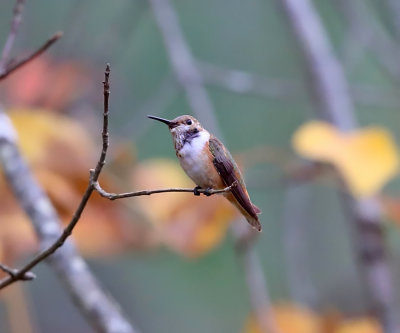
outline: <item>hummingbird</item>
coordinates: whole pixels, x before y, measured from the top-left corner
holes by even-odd
[[[249,195],[240,170],[232,156],[222,143],[213,135],[203,128],[199,121],[190,115],[183,115],[171,120],[166,119],[149,115],[148,117],[161,122],[167,125],[172,136],[175,150],[181,166],[185,172],[196,184],[195,194],[199,195],[198,189],[220,189],[235,184],[229,192],[222,193],[241,213],[252,227],[261,232],[262,228],[257,215],[261,213],[261,210],[251,202]]]

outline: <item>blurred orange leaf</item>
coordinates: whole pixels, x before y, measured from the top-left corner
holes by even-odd
[[[228,225],[237,213],[231,204],[222,197],[215,195],[209,198],[202,196],[196,198],[193,194],[183,193],[170,193],[166,194],[146,196],[137,198],[147,219],[153,224],[160,238],[165,244],[179,253],[186,256],[198,256],[214,248],[225,236]],[[177,162],[164,159],[156,159],[143,162],[135,169],[132,178],[132,183],[136,189],[151,189],[175,187],[191,187],[195,186],[184,173]]]
[[[32,110],[18,109],[10,109],[9,115],[18,133],[20,147],[24,156],[28,159],[33,166],[56,170],[61,174],[75,176],[81,174],[86,173],[97,155],[91,139],[83,127],[76,121],[70,118],[43,110],[37,109]]]
[[[309,310],[289,303],[283,303],[285,304],[274,305],[270,314],[266,313],[266,316],[271,316],[273,321],[276,323],[278,331],[282,333],[321,333],[321,328],[318,316]],[[247,322],[243,333],[261,333],[261,331],[255,317],[251,316]]]
[[[383,333],[383,330],[377,321],[371,318],[367,318],[363,317],[351,319],[344,319],[339,313],[335,312],[334,318],[321,316],[304,307],[289,303],[280,303],[282,304],[273,305],[272,308],[271,313],[266,312],[266,316],[270,316],[273,321],[275,322],[278,333]],[[255,316],[251,315],[247,321],[244,329],[244,333],[261,333],[261,331],[256,320]],[[327,326],[327,319],[329,323]]]
[[[9,115],[18,133],[20,150],[31,167],[38,181],[49,196],[63,221],[69,221],[79,202],[88,183],[89,169],[95,165],[97,159],[98,151],[83,127],[76,120],[42,110],[10,110]],[[94,194],[73,234],[80,248],[85,255],[107,255],[123,251],[129,248],[147,248],[155,246],[155,239],[149,227],[133,223],[131,214],[127,211],[127,207],[119,202],[111,202]],[[0,253],[5,262],[11,261],[23,253],[32,252],[36,247],[36,238],[30,223],[10,192],[4,180],[0,178],[0,192],[3,198],[0,204],[0,219],[6,221],[0,225]],[[102,185],[116,187],[107,172],[102,172]]]
[[[1,219],[0,236],[0,261],[7,264],[12,264],[14,260],[27,253],[33,252],[37,247],[35,234],[32,225],[26,221],[25,214],[20,210],[18,205],[15,202],[11,203],[8,201],[8,207],[7,211],[2,211],[0,214]],[[0,206],[2,210],[5,206],[1,204]]]
[[[59,63],[53,62],[47,56],[43,56],[36,59],[28,65],[23,67],[7,80],[5,82],[3,91],[5,91],[5,98],[10,105],[25,105],[34,106],[39,105],[42,107],[53,110],[59,110],[67,105],[83,94],[89,88],[92,83],[88,79],[88,71],[83,65],[76,62],[66,61]]]
[[[311,121],[301,126],[295,133],[293,137],[293,147],[302,156],[319,161],[326,162],[333,164],[341,173],[353,194],[358,197],[368,196],[375,193],[380,190],[387,181],[394,176],[397,171],[399,163],[397,148],[395,143],[390,133],[385,129],[377,127],[372,127],[355,131],[348,133],[342,133],[333,126],[327,123],[319,121]]]

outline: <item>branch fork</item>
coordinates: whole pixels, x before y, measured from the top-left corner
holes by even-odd
[[[4,264],[1,264],[0,262],[0,270],[1,270],[6,273],[12,278],[16,278],[17,276],[18,270],[10,267]],[[33,273],[29,271],[25,273],[18,279],[25,281],[27,281],[32,280],[36,278],[36,275]]]

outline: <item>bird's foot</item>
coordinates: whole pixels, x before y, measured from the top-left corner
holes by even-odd
[[[200,189],[202,188],[200,186],[196,186],[193,191],[195,196],[200,196],[199,188]]]
[[[212,195],[211,190],[212,192],[212,188],[208,187],[210,188],[205,189],[204,194],[204,195],[209,196],[211,196]]]

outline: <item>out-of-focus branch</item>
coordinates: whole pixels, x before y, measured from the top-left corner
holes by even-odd
[[[235,241],[235,247],[238,259],[243,269],[248,289],[250,304],[260,332],[265,333],[282,333],[278,326],[271,310],[271,303],[267,286],[262,268],[260,257],[254,249],[255,242],[256,242],[259,235],[253,228],[239,220],[232,224],[232,231]]]
[[[386,0],[386,5],[387,3],[388,10],[391,15],[392,20],[392,24],[394,28],[396,37],[399,42],[400,40],[400,2],[397,0]]]
[[[389,75],[399,83],[400,81],[400,65],[398,60],[400,57],[400,46],[394,41],[385,29],[381,25],[377,18],[371,13],[366,2],[362,0],[355,0],[351,1],[343,0],[338,1],[332,1],[335,5],[339,6],[351,29],[350,31],[354,34],[353,39],[360,43],[364,43],[370,52],[377,58],[378,62]]]
[[[16,2],[13,13],[13,17],[11,22],[10,31],[8,35],[7,39],[4,45],[0,60],[0,73],[1,73],[5,70],[6,64],[8,58],[15,40],[22,18],[22,12],[24,7],[25,1],[26,0],[16,0]]]
[[[188,101],[193,113],[206,124],[210,130],[221,138],[222,134],[219,129],[212,103],[203,84],[201,75],[190,49],[185,39],[179,23],[177,15],[170,1],[171,0],[149,0],[151,5],[159,28],[161,32],[170,62],[179,83],[185,91]],[[255,314],[262,333],[278,332],[272,321],[267,318],[270,311],[270,303],[265,279],[259,258],[251,241],[247,246],[241,246],[239,250],[242,265],[245,271],[252,309]],[[241,241],[234,231],[237,244]],[[253,283],[256,278],[258,283]]]
[[[61,32],[57,32],[44,43],[44,44],[31,54],[15,63],[14,63],[0,71],[0,81],[4,79],[10,75],[12,73],[28,63],[33,60],[44,52],[59,39],[62,37],[63,33]]]
[[[48,260],[49,265],[56,270],[78,306],[91,324],[101,332],[134,333],[135,331],[131,325],[124,317],[115,301],[106,293],[102,289],[71,241],[65,242],[79,218],[93,189],[91,183],[83,198],[68,227],[62,232],[61,223],[50,201],[34,178],[28,166],[22,157],[17,146],[17,136],[9,119],[4,113],[0,113],[0,161],[5,175],[18,200],[31,220],[38,236],[42,251],[21,269],[13,269],[5,265],[0,265],[0,269],[9,275],[0,281],[0,289],[20,280],[24,281],[33,279],[35,275],[29,270],[52,254]],[[24,0],[17,0],[10,31],[3,50],[0,61],[0,81],[39,56],[44,52],[62,36],[61,31],[55,34],[33,53],[19,61],[6,67],[6,63],[17,33],[21,18]],[[103,136],[103,149],[101,157],[92,178],[98,177],[105,160],[105,151],[104,144],[108,138],[107,127],[109,84],[109,68],[107,68],[104,86],[104,100],[105,110]],[[63,245],[64,245],[57,253],[53,253]]]
[[[365,106],[375,106],[393,108],[398,108],[400,104],[400,99],[396,89],[384,88],[377,86],[370,85],[366,84],[354,84],[350,86],[350,89],[353,99],[357,104]]]
[[[352,105],[349,95],[348,86],[341,67],[333,52],[324,32],[319,18],[311,4],[310,0],[281,0],[284,6],[288,15],[306,62],[307,68],[310,73],[312,82],[313,96],[317,103],[319,113],[326,119],[332,122],[342,130],[349,130],[355,127],[355,122]]]
[[[211,132],[215,133],[216,135],[221,136],[218,130],[217,122],[212,104],[202,83],[202,79],[191,51],[186,42],[182,31],[179,25],[179,21],[176,13],[172,5],[169,0],[149,0],[155,17],[156,22],[162,35],[167,54],[174,73],[179,83],[184,90],[190,107],[195,115],[204,123],[206,123]]]
[[[57,273],[66,286],[76,304],[94,327],[101,332],[132,333],[136,331],[123,315],[116,302],[102,289],[84,261],[79,255],[73,242],[67,240],[80,217],[93,190],[92,181],[97,181],[105,160],[106,152],[108,145],[108,107],[109,85],[109,67],[107,67],[104,85],[104,107],[103,148],[100,157],[83,198],[68,226],[62,231],[61,223],[53,206],[50,201],[34,178],[28,166],[22,157],[16,144],[16,136],[8,119],[4,114],[0,120],[1,127],[8,127],[4,132],[0,130],[0,158],[6,178],[21,205],[31,220],[37,233],[42,251],[22,268],[0,281],[0,289],[19,280],[24,280],[29,270],[47,258],[47,262]],[[2,133],[8,133],[7,137]]]
[[[308,256],[307,241],[309,233],[308,230],[309,223],[311,219],[310,212],[312,208],[311,191],[309,183],[299,183],[289,179],[285,192],[285,203],[283,219],[284,225],[284,247],[288,279],[291,296],[296,303],[305,304],[312,309],[317,303],[317,293],[310,267],[310,257]]]
[[[236,93],[267,97],[286,101],[290,99],[297,101],[303,99],[306,94],[304,88],[304,83],[293,79],[273,79],[241,70],[224,68],[216,65],[203,62],[198,62],[198,67],[202,76],[204,83],[212,85]],[[358,104],[370,106],[370,105],[397,108],[400,104],[400,99],[396,90],[390,91],[377,87],[365,84],[354,84],[349,88],[354,99]]]
[[[7,140],[1,140],[5,148],[1,151],[5,174],[15,193],[28,215],[34,213],[38,215],[44,214],[41,219],[37,219],[39,233],[41,230],[41,224],[48,220],[54,221],[58,220],[56,213],[50,202],[32,176],[28,167],[22,158],[14,142]],[[89,183],[80,203],[71,220],[60,236],[51,242],[42,242],[44,250],[17,272],[13,275],[0,281],[0,289],[20,279],[29,270],[48,257],[64,244],[67,239],[71,234],[81,215],[94,189],[93,183],[97,181],[105,161],[106,154],[108,146],[108,111],[109,89],[109,79],[110,69],[108,65],[105,73],[104,90],[104,109],[103,130],[102,134],[103,140],[103,148],[95,169],[91,171]],[[36,197],[43,201],[42,205],[45,206],[46,210],[35,212],[42,206],[37,206],[40,201],[36,203]],[[22,184],[21,178],[25,176],[26,180],[26,184]],[[31,194],[25,189],[29,188],[35,189]],[[33,215],[31,220],[35,220],[39,216]],[[59,223],[52,223],[55,227]],[[28,183],[32,187],[27,187]],[[46,233],[42,232],[45,237]],[[53,235],[49,235],[53,238]]]
[[[204,83],[216,85],[235,93],[244,94],[251,94],[265,96],[282,99],[293,98],[300,98],[302,91],[301,83],[293,80],[271,79],[255,74],[240,70],[232,69],[228,69],[215,65],[203,62],[198,62],[198,67],[202,76]]]
[[[304,56],[306,65],[312,76],[312,85],[321,115],[329,120],[342,131],[352,130],[357,126],[354,116],[354,110],[348,92],[347,83],[341,66],[335,56],[322,23],[310,0],[282,0],[285,9]],[[351,219],[356,230],[357,255],[366,281],[374,303],[374,307],[386,331],[392,333],[400,331],[400,320],[398,314],[398,308],[394,298],[392,278],[385,247],[385,242],[382,230],[379,201],[374,197],[358,200],[345,196],[344,201],[350,203]]]
[[[176,81],[175,77],[170,72],[162,80],[153,94],[141,105],[135,108],[135,113],[129,117],[129,119],[124,123],[120,129],[123,133],[127,133],[131,138],[136,139],[146,133],[151,123],[149,122],[143,123],[143,118],[149,114],[157,116],[166,109],[181,91],[182,89]]]

